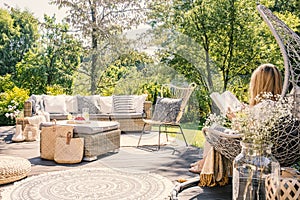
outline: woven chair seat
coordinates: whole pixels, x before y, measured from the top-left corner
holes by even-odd
[[[31,169],[31,164],[27,159],[19,157],[7,156],[0,156],[0,185],[10,183],[21,179],[24,178],[30,173]]]
[[[272,153],[275,158],[279,161],[281,167],[285,167],[290,166],[299,161],[300,161],[300,140],[299,142],[300,134],[300,121],[293,121],[288,124],[280,123],[274,127],[270,141],[272,144]],[[231,134],[221,131],[223,130],[218,130],[210,128],[204,128],[203,131],[207,141],[214,147],[214,149],[230,160],[233,161],[236,156],[241,152],[241,147],[240,142],[242,138],[242,134]]]
[[[206,128],[202,129],[202,131],[205,136],[206,140],[210,143],[210,145],[214,147],[214,149],[230,160],[233,161],[236,156],[241,152],[241,147],[240,142],[242,138],[242,134],[231,134],[223,132],[220,130],[218,130],[210,128]]]

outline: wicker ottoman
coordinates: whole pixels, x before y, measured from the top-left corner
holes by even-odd
[[[0,156],[0,185],[10,183],[21,179],[25,177],[30,173],[31,169],[31,163],[26,159],[20,157],[6,156]]]
[[[114,151],[120,148],[120,140],[121,130],[119,129],[120,125],[117,121],[91,121],[85,122],[61,120],[56,122],[58,126],[59,125],[74,126],[74,137],[84,138],[84,155],[83,160],[87,161],[91,161],[96,160],[98,156],[109,152]],[[40,125],[43,126],[52,126],[52,123],[47,122]]]
[[[120,139],[121,131],[119,128],[120,124],[115,121],[91,121],[91,123],[86,125],[82,124],[77,124],[79,125],[74,126],[74,137],[79,137],[84,138],[84,156],[83,160],[87,161],[91,161],[96,160],[98,156],[109,152],[114,151],[120,148]]]
[[[91,134],[79,133],[74,132],[74,137],[79,137],[84,138],[84,156],[83,160],[87,161],[91,161],[96,160],[98,156],[107,153],[111,151],[114,151],[120,148],[120,137],[121,131],[120,129],[116,129],[114,130],[110,130],[108,131]]]

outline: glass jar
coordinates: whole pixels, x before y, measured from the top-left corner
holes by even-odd
[[[278,198],[279,185],[280,167],[279,163],[271,153],[271,149],[272,145],[247,143],[241,142],[242,150],[240,154],[234,159],[233,164],[233,177],[232,181],[233,191],[233,200],[260,200],[269,199],[269,196],[276,197]],[[268,186],[264,182],[271,179],[273,190],[266,190]],[[267,194],[265,191],[272,192],[272,194]]]

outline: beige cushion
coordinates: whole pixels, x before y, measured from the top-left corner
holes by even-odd
[[[65,100],[65,95],[49,96],[51,95],[44,95],[43,98],[44,103],[45,107],[45,111],[51,113],[67,113],[66,101]]]
[[[101,96],[100,99],[100,107],[101,113],[112,113],[112,105],[113,99],[112,101],[112,96]]]
[[[65,96],[66,108],[66,109],[68,113],[78,113],[78,109],[77,96],[73,96],[67,95]]]
[[[135,112],[139,113],[143,113],[144,107],[144,103],[148,95],[147,94],[144,94],[140,95],[134,95],[133,98],[133,103],[135,111]]]

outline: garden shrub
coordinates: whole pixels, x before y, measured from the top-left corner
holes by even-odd
[[[0,125],[14,125],[15,123],[15,117],[21,113],[23,112],[24,104],[25,100],[29,98],[29,91],[27,90],[22,89],[15,86],[10,90],[8,90],[2,93],[0,93]]]

